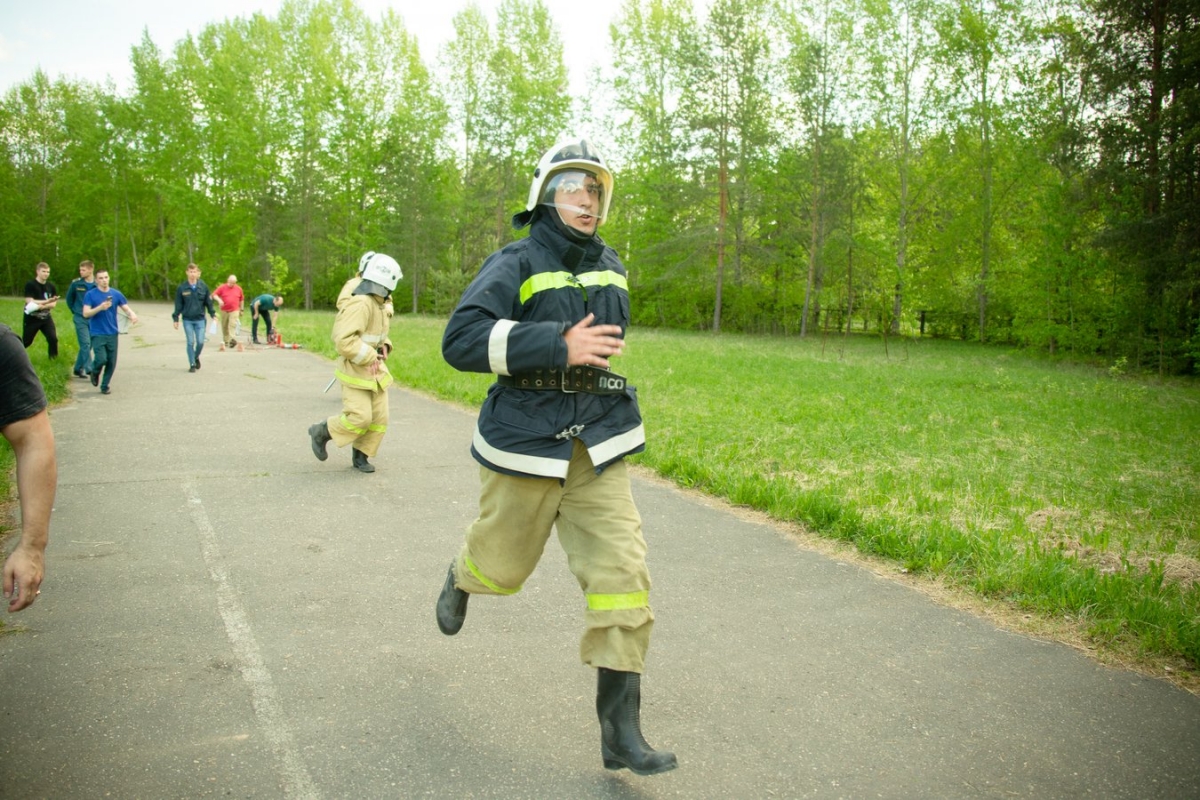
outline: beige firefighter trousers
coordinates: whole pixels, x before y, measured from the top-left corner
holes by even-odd
[[[342,413],[328,418],[327,429],[335,445],[340,448],[349,444],[369,457],[375,456],[387,430],[389,409],[387,389],[375,391],[348,386],[342,383]]]
[[[571,569],[586,597],[585,628],[580,647],[581,660],[589,666],[642,673],[654,618],[648,602],[650,582],[640,516],[632,499],[628,471],[624,460],[610,465],[597,475],[585,447],[577,439],[565,483],[553,478],[517,477],[481,468],[480,515],[467,531],[465,544],[455,563],[456,585],[469,593],[506,595],[517,593],[536,567],[554,526]]]

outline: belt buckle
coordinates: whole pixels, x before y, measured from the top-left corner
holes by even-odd
[[[560,379],[560,389],[562,393],[569,394],[579,393],[577,389],[569,389],[568,384],[571,380],[570,376],[574,368],[568,367],[567,369],[559,373]]]

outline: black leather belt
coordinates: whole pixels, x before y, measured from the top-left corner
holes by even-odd
[[[508,376],[497,376],[497,381],[500,385],[525,390],[556,390],[569,393],[578,392],[603,395],[623,394],[626,387],[626,378],[614,372],[596,367],[569,367],[566,371],[550,370],[540,370]]]

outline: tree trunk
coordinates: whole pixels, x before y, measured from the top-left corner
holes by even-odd
[[[723,146],[719,166],[719,208],[717,242],[717,257],[715,299],[713,322],[712,329],[714,333],[720,333],[724,271],[726,222],[728,197],[728,166]]]
[[[978,333],[980,343],[984,342],[986,337],[988,302],[988,290],[987,283],[990,275],[991,237],[993,222],[993,189],[994,179],[992,165],[990,119],[990,105],[988,99],[988,73],[986,67],[982,74],[981,104],[982,108],[981,130],[982,146],[982,200],[981,263],[978,291]]]

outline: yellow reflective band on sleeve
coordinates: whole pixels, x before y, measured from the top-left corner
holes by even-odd
[[[582,274],[578,276],[578,280],[585,286],[593,287],[602,286],[615,286],[628,292],[627,280],[626,277],[614,271],[609,271],[591,272]]]
[[[368,428],[370,432],[386,433],[387,427],[386,425],[371,424]]]
[[[588,609],[594,611],[607,611],[633,609],[648,607],[648,590],[621,594],[587,594]]]
[[[474,577],[481,583],[495,593],[502,595],[512,595],[518,593],[522,587],[518,587],[510,589],[499,586],[483,575],[468,557],[464,559],[467,567]]]

